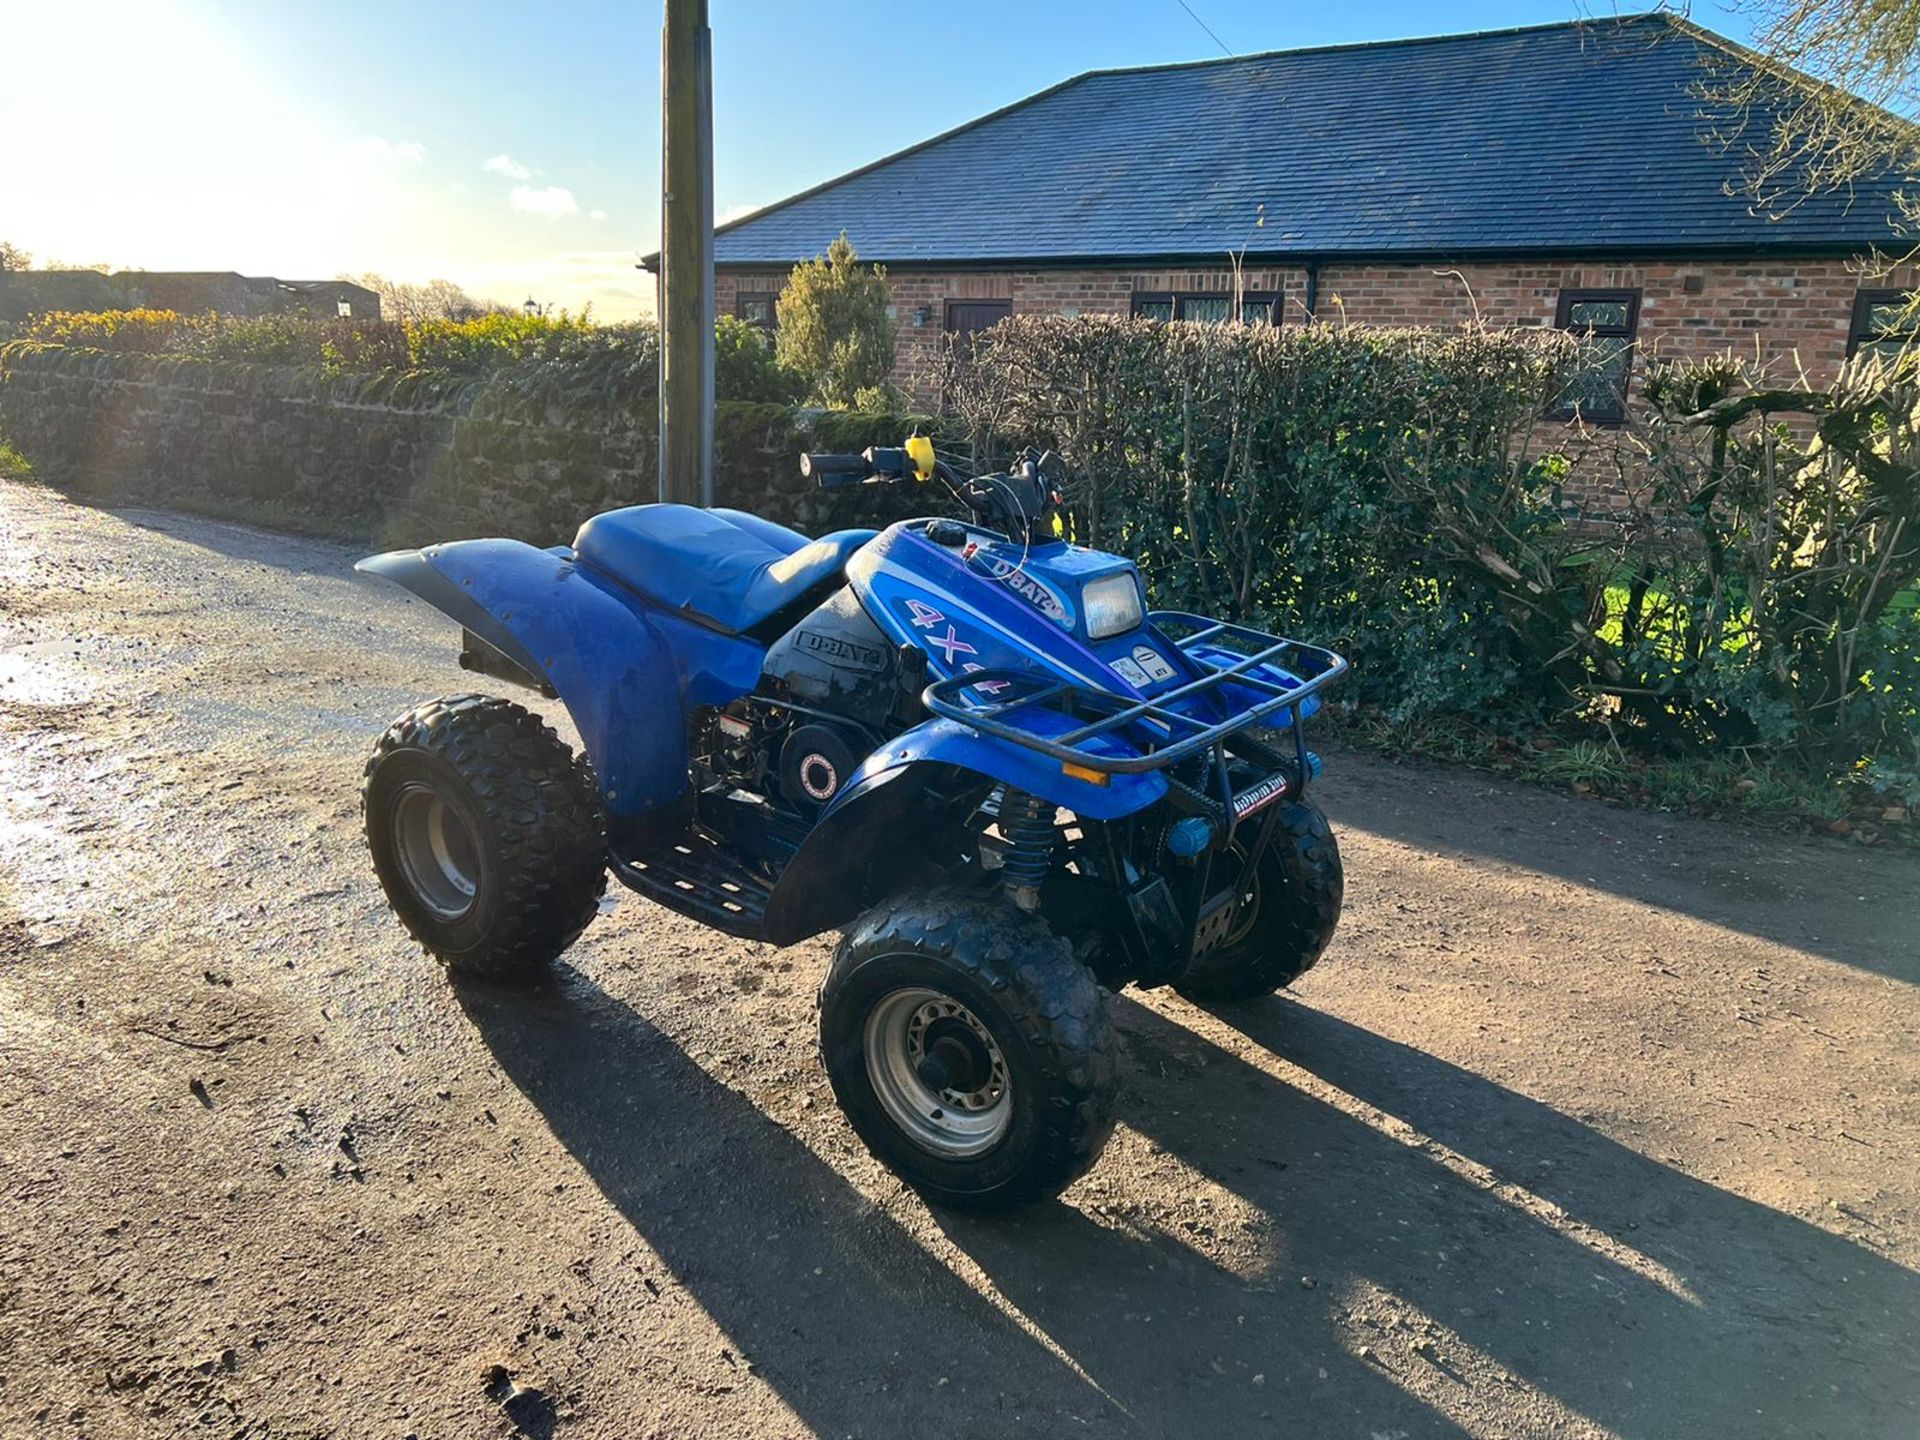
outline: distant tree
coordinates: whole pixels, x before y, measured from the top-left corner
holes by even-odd
[[[781,365],[807,377],[817,402],[838,408],[852,407],[859,392],[884,386],[893,365],[893,326],[887,312],[891,298],[882,266],[860,266],[856,252],[843,231],[823,257],[797,264],[777,302],[777,357]]]
[[[9,242],[0,240],[0,272],[26,271],[32,267],[32,254]]]
[[[422,303],[432,317],[458,320],[466,320],[489,314],[506,312],[508,308],[494,302],[477,299],[453,282],[442,278],[428,281],[422,288]]]
[[[509,307],[476,299],[453,281],[437,279],[421,284],[394,281],[375,272],[343,275],[338,278],[371,289],[380,296],[382,318],[412,324],[441,320],[462,321],[504,311]]]

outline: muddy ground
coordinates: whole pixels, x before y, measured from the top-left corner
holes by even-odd
[[[815,1054],[813,997],[830,941],[778,952],[720,937],[626,894],[611,902],[549,986],[530,993],[446,982],[389,918],[359,840],[356,788],[364,753],[387,719],[422,696],[468,689],[447,623],[404,595],[352,575],[348,550],[159,512],[86,510],[36,488],[4,487],[0,512],[0,1436],[465,1437],[1138,1435],[1784,1437],[1920,1435],[1920,868],[1911,857],[1606,806],[1458,774],[1338,754],[1322,793],[1348,857],[1348,917],[1326,960],[1289,998],[1210,1014],[1163,993],[1117,1000],[1130,1074],[1105,1160],[1061,1202],[1008,1222],[934,1214],[866,1157],[836,1112]]]

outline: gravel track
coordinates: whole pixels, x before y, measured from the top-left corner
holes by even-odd
[[[1347,921],[1292,999],[1206,1012],[1159,991],[1116,1001],[1128,1071],[1114,1144],[1064,1200],[1008,1222],[932,1213],[866,1157],[833,1107],[812,1037],[827,940],[779,951],[726,939],[626,894],[608,903],[549,987],[449,986],[387,913],[358,835],[358,772],[383,723],[421,697],[470,689],[448,623],[401,593],[354,576],[342,548],[153,511],[85,509],[37,487],[0,487],[0,1436],[445,1437],[857,1436],[1908,1437],[1920,1433],[1920,877],[1912,856],[1624,809],[1454,773],[1336,754],[1322,792],[1348,859]]]

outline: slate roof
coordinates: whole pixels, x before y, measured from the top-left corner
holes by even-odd
[[[1218,258],[1244,247],[1249,256],[1438,256],[1858,249],[1891,241],[1892,181],[1809,199],[1778,219],[1759,213],[1737,189],[1741,152],[1709,137],[1728,126],[1701,98],[1700,85],[1753,58],[1733,44],[1675,16],[1647,15],[1428,39],[1279,52],[1217,61],[1089,73],[723,227],[715,235],[718,264],[789,263],[821,253],[844,228],[863,259],[899,263]]]

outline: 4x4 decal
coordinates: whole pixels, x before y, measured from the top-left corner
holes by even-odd
[[[959,637],[957,627],[939,611],[917,599],[908,599],[907,604],[913,626],[931,631],[938,625],[946,624],[946,635],[939,636],[928,633],[927,644],[929,649],[939,649],[947,666],[952,667],[958,654],[974,655],[978,653],[975,646]]]

